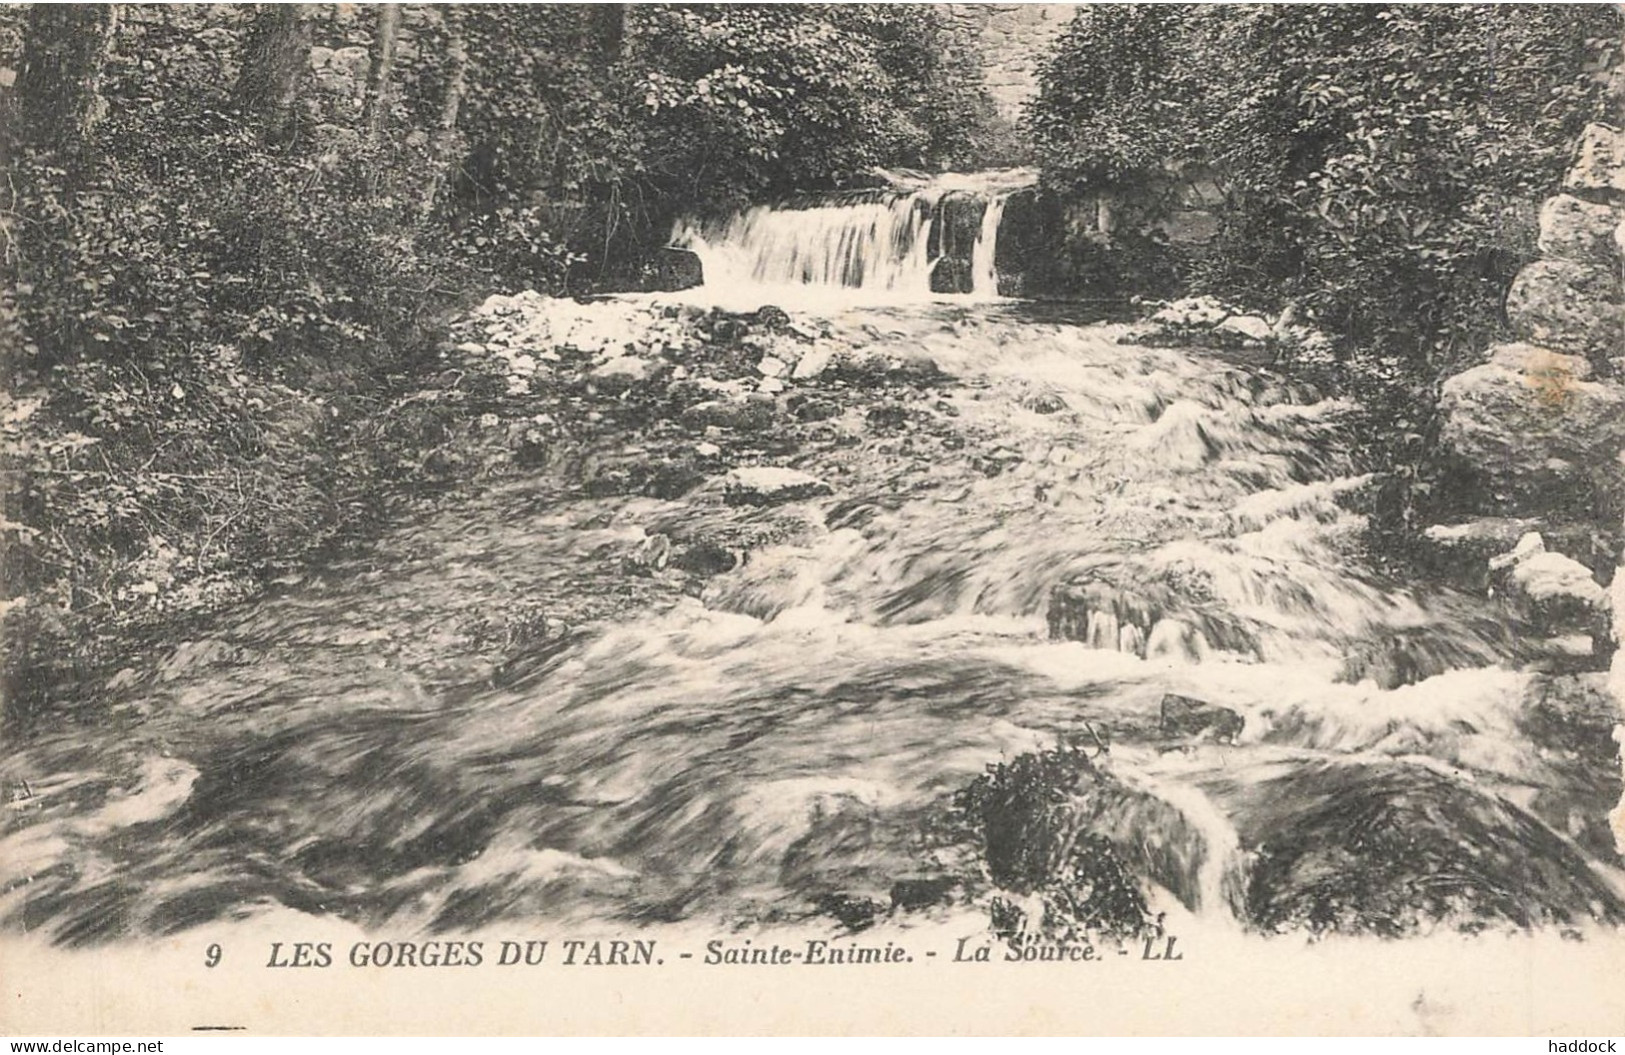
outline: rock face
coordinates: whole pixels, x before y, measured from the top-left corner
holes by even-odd
[[[1501,514],[1550,512],[1555,500],[1563,505],[1606,498],[1615,505],[1621,494],[1621,469],[1617,456],[1625,447],[1625,389],[1613,384],[1588,380],[1592,370],[1585,360],[1528,345],[1505,345],[1493,350],[1490,362],[1445,380],[1439,403],[1444,420],[1440,440],[1483,485],[1482,512]]]
[[[1515,279],[1507,297],[1506,314],[1513,329],[1521,338],[1564,352],[1582,355],[1599,362],[1621,355],[1625,326],[1616,267],[1564,259],[1543,259],[1526,266]]]
[[[1587,126],[1582,136],[1576,159],[1564,182],[1565,189],[1590,196],[1602,197],[1625,198],[1625,132],[1611,125],[1596,123]]]
[[[1037,62],[1058,35],[1066,28],[1076,11],[1074,4],[975,3],[943,5],[947,17],[977,36],[983,60],[984,79],[1000,115],[1013,124],[1019,119],[1022,106],[1037,94]]]
[[[1612,267],[1616,260],[1617,250],[1613,243],[1614,233],[1621,219],[1609,205],[1588,202],[1569,194],[1561,194],[1549,199],[1540,211],[1538,247],[1544,257]]]
[[[1615,567],[1625,503],[1625,299],[1620,270],[1625,248],[1625,136],[1612,125],[1595,123],[1585,129],[1561,192],[1548,199],[1541,210],[1537,245],[1544,257],[1523,268],[1507,293],[1507,322],[1525,342],[1492,348],[1488,362],[1445,380],[1440,391],[1441,443],[1460,463],[1454,478],[1469,485],[1460,504],[1478,519],[1425,532],[1435,565],[1459,581],[1499,596],[1542,678],[1596,668],[1612,655],[1615,696],[1625,684],[1625,652],[1615,651],[1625,619],[1617,610],[1625,596],[1625,579]],[[1578,767],[1592,774],[1609,770],[1599,801],[1617,796],[1616,751],[1611,741],[1597,751],[1599,766]],[[1550,822],[1566,823],[1571,835],[1590,831],[1570,803],[1552,802]],[[1625,809],[1618,809],[1612,832],[1589,832],[1598,846],[1625,833]],[[1602,584],[1612,574],[1615,595],[1612,604]],[[1625,71],[1615,69],[1611,83],[1625,85]],[[1542,745],[1542,757],[1564,755]],[[1568,553],[1549,550],[1548,537]]]
[[[1625,134],[1613,125],[1594,123],[1585,129],[1560,193],[1548,199],[1541,210],[1538,245],[1543,257],[1522,269],[1507,292],[1506,314],[1513,331],[1526,342],[1492,348],[1489,362],[1446,380],[1441,389],[1442,443],[1460,461],[1461,479],[1480,486],[1464,503],[1472,514],[1532,516],[1543,529],[1555,523],[1593,525],[1599,533],[1616,533],[1625,500],[1620,454],[1625,442],[1625,386],[1617,379],[1625,375],[1625,298],[1620,271],[1625,245]]]
[[[995,243],[995,266],[998,277],[998,294],[1006,296],[1039,295],[1058,283],[1054,272],[1062,256],[1062,244],[1066,228],[1065,207],[1056,196],[1043,194],[1035,187],[1014,192],[1006,200]]]
[[[965,192],[950,192],[939,202],[930,236],[928,255],[938,261],[931,273],[930,285],[933,293],[968,293],[972,291],[973,278],[972,259],[987,204],[980,196]]]

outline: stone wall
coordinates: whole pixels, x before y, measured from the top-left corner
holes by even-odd
[[[1037,64],[1073,17],[1078,4],[1033,4],[985,3],[944,5],[948,16],[973,34],[982,49],[986,81],[1001,115],[1013,123],[1019,119],[1022,106],[1037,94]]]

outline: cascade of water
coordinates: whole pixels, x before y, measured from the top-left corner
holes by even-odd
[[[946,238],[948,193],[968,194],[984,203],[978,230],[958,275],[969,275],[969,295],[979,300],[997,297],[996,240],[1006,201],[1012,191],[1033,184],[1030,170],[1009,171],[898,180],[892,188],[810,205],[754,206],[719,223],[705,224],[684,217],[674,226],[672,244],[693,251],[701,259],[706,290],[791,302],[832,295],[844,302],[894,303],[927,300],[933,296],[933,275],[950,254],[951,238]],[[939,276],[936,287],[965,288]]]
[[[928,294],[931,262],[927,257],[935,202],[920,194],[891,194],[876,200],[794,209],[756,206],[733,216],[720,231],[708,236],[696,228],[681,224],[673,242],[693,250],[703,261],[707,285],[788,287],[805,286],[848,288],[897,299],[918,298]]]
[[[1008,194],[997,194],[988,200],[984,213],[979,234],[972,253],[972,280],[971,295],[983,299],[998,296],[998,279],[996,267],[997,234],[1008,199]]]

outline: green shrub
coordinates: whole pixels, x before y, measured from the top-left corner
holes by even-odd
[[[1602,87],[1593,72],[1621,35],[1621,13],[1609,5],[1334,5],[1099,5],[1082,10],[1041,70],[1041,93],[1029,117],[1048,188],[1069,197],[1168,182],[1171,172],[1190,165],[1215,174],[1222,190],[1218,237],[1188,264],[1188,287],[1268,311],[1293,305],[1301,317],[1340,337],[1332,378],[1366,407],[1365,452],[1375,466],[1405,480],[1387,491],[1378,524],[1404,530],[1428,514],[1432,407],[1437,381],[1465,366],[1503,329],[1502,302],[1513,275],[1534,255],[1534,220],[1539,201],[1556,188],[1579,130],[1602,112]]]

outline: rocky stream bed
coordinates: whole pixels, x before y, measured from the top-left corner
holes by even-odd
[[[1251,931],[1364,934],[1554,927],[1576,934],[1625,919],[1618,855],[1606,816],[1620,798],[1612,702],[1592,652],[1596,607],[1567,611],[1529,599],[1568,572],[1526,540],[1501,562],[1496,590],[1382,580],[1363,557],[1366,489],[1341,437],[1350,408],[1231,350],[1147,345],[1132,325],[1063,318],[1021,304],[926,304],[835,313],[715,310],[667,296],[580,302],[495,296],[457,327],[442,376],[417,402],[469,408],[420,472],[440,485],[403,494],[393,528],[369,547],[214,619],[113,677],[94,724],[39,734],[0,761],[9,802],[0,853],[5,926],[77,946],[289,911],[395,930],[457,931],[522,920],[825,926],[843,932],[973,911],[1006,939],[1155,933],[1170,910],[1223,918]]]

